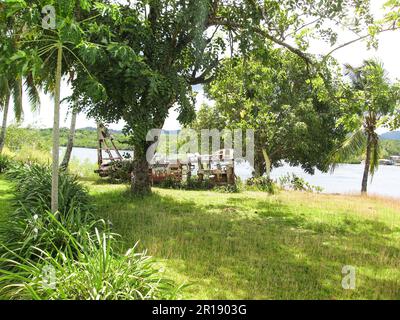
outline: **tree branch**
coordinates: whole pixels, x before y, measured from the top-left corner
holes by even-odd
[[[342,44],[333,49],[327,54],[325,55],[324,60],[328,58],[330,56],[335,52],[345,47],[355,43],[363,40],[371,36],[370,35],[369,33],[368,35],[364,35],[352,40]],[[400,29],[399,27],[392,27],[390,28],[384,29],[379,31],[378,33],[383,33],[389,31],[394,31]]]
[[[287,49],[293,53],[300,57],[304,60],[309,64],[313,64],[314,62],[308,54],[293,46],[282,41],[271,35],[266,31],[261,29],[261,28],[252,27],[252,31],[281,46]],[[214,18],[216,19],[210,20],[210,25],[220,26],[224,26],[233,29],[242,29],[244,28],[241,24],[233,22],[223,20],[219,18]]]

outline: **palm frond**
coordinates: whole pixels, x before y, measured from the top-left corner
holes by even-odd
[[[25,79],[25,88],[28,96],[32,111],[36,111],[40,109],[40,94],[34,82],[33,76],[30,72]]]
[[[14,111],[16,120],[19,121],[22,119],[23,112],[22,93],[22,78],[17,78],[13,83],[12,90],[12,94],[14,105]]]
[[[378,169],[379,165],[379,160],[381,156],[381,148],[379,138],[377,134],[372,140],[371,160],[370,168],[371,180],[372,180],[375,173]]]
[[[5,75],[0,75],[0,111],[2,110],[6,103],[8,103],[7,98],[10,94],[10,90],[7,77],[3,76]]]
[[[333,152],[329,158],[329,160],[331,167],[331,171],[334,171],[339,163],[342,163],[351,158],[352,156],[360,154],[366,149],[367,142],[367,138],[363,127],[360,127],[359,129],[350,134],[341,146],[334,152]]]

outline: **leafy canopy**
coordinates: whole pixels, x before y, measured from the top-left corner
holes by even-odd
[[[318,73],[309,73],[307,64],[300,57],[279,49],[270,48],[261,55],[257,54],[248,59],[235,58],[224,61],[216,80],[207,87],[208,96],[216,102],[215,108],[204,108],[199,111],[200,116],[206,112],[210,114],[217,113],[217,118],[223,121],[215,128],[246,129],[254,129],[256,142],[255,149],[256,174],[262,174],[267,170],[269,161],[274,166],[278,166],[283,159],[293,165],[302,165],[306,171],[313,172],[315,167],[326,171],[325,158],[345,135],[341,127],[336,127],[335,119],[340,115],[338,105],[340,101],[337,97],[339,93],[340,73],[336,64],[333,60],[322,68]],[[198,118],[195,127],[208,126],[210,121],[206,116]]]

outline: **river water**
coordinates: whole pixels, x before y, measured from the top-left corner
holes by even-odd
[[[343,194],[360,192],[363,172],[363,165],[342,164],[332,173],[324,173],[317,171],[314,176],[306,173],[299,167],[291,167],[287,165],[274,169],[271,174],[272,178],[276,179],[289,173],[293,173],[303,178],[308,182],[313,185],[319,186],[323,188],[325,193],[338,193]],[[381,165],[373,180],[369,182],[369,193],[385,196],[400,198],[400,166],[387,166]],[[73,148],[72,157],[82,162],[97,163],[97,149]],[[235,170],[237,175],[244,180],[251,177],[251,167],[245,164],[237,164]],[[127,150],[120,153],[128,152]]]

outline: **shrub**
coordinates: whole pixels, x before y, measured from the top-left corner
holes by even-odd
[[[228,192],[226,193],[240,192],[240,188],[239,184],[231,185],[217,186],[209,179],[205,179],[201,181],[196,177],[191,177],[186,180],[182,181],[178,181],[172,178],[168,178],[161,182],[157,184],[157,187],[168,189],[192,190],[214,190],[218,192]]]
[[[238,193],[242,192],[244,188],[243,183],[239,177],[238,177],[235,182],[235,184],[231,185],[218,186],[214,188],[215,191],[225,193]]]
[[[134,162],[126,160],[125,161],[115,162],[110,168],[109,174],[110,182],[113,183],[130,183],[131,179],[131,176],[133,169]]]
[[[2,155],[0,153],[0,174],[5,172],[10,167],[11,161],[8,156]]]
[[[7,242],[9,247],[18,248],[22,251],[25,257],[31,256],[31,248],[36,246],[51,251],[54,247],[61,248],[67,245],[69,239],[64,237],[64,234],[57,229],[52,221],[44,213],[50,210],[51,204],[51,171],[49,167],[36,164],[16,165],[7,172],[7,176],[15,182],[15,195],[13,200],[15,209],[8,217],[8,222],[1,226],[1,231]],[[79,182],[76,177],[62,172],[61,171],[59,183],[59,211],[55,217],[73,234],[77,237],[91,227],[94,227],[94,218],[91,213],[91,208],[87,191]]]
[[[201,181],[196,177],[191,177],[184,181],[180,184],[180,188],[184,190],[212,190],[215,186],[212,181],[208,179],[204,179]]]
[[[51,182],[52,184],[51,168],[48,166],[36,164],[26,164],[15,166],[8,171],[7,176],[16,182],[15,189],[15,196],[14,203],[18,207],[17,211],[21,210],[24,211],[28,210],[34,214],[39,214],[51,208]],[[59,212],[64,213],[72,211],[80,212],[89,211],[89,197],[86,188],[81,184],[76,176],[64,172],[60,172],[59,177]]]
[[[263,177],[252,178],[247,180],[246,183],[246,188],[249,190],[256,190],[266,192],[273,194],[277,193],[278,189],[277,185],[276,184],[271,178],[263,176]]]
[[[161,188],[170,189],[181,189],[182,187],[182,182],[178,181],[177,180],[170,177],[167,177],[166,179],[158,183],[155,183],[156,186]]]
[[[39,129],[27,128],[22,128],[15,125],[11,125],[7,128],[6,145],[12,152],[23,150],[22,149],[26,148],[44,151],[48,151],[51,140],[43,138],[41,134]]]
[[[64,237],[71,239],[64,250],[57,249],[56,254],[36,247],[34,250],[38,259],[33,261],[27,259],[14,250],[8,250],[12,258],[0,260],[9,267],[0,269],[0,294],[4,297],[10,299],[37,299],[56,300],[60,299],[97,300],[119,300],[172,299],[176,297],[180,289],[173,282],[163,278],[161,273],[155,266],[153,261],[144,253],[135,253],[135,247],[130,249],[124,256],[113,251],[116,236],[107,232],[100,233],[96,228],[95,234],[85,233],[84,239],[79,240],[63,226],[55,216],[47,212],[47,219],[52,220],[60,232],[64,233]]]
[[[287,190],[299,191],[314,192],[322,192],[323,190],[324,189],[318,186],[314,186],[305,181],[304,179],[294,174],[290,175],[289,172],[287,175],[282,177],[279,179],[279,183],[281,187]]]

